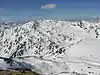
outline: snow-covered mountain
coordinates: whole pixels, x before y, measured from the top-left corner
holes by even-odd
[[[18,25],[14,24],[7,25],[1,24],[0,27],[0,54],[1,60],[0,65],[2,68],[17,67],[29,68],[41,74],[50,75],[74,75],[80,73],[80,74],[93,75],[99,75],[100,73],[100,64],[99,55],[100,33],[100,22],[80,21],[66,21],[58,20],[60,21],[54,20],[39,20],[37,21],[30,21],[26,23]],[[4,61],[2,60],[3,58],[4,60]],[[1,65],[6,65],[4,66]]]

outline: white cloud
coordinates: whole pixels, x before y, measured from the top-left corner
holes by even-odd
[[[4,12],[4,8],[0,8],[0,13],[3,12]]]
[[[92,16],[92,18],[96,18],[96,16]]]
[[[4,9],[5,8],[0,8],[0,11],[3,11]]]
[[[51,9],[56,7],[56,4],[45,4],[47,5],[43,5],[42,4],[41,9]]]

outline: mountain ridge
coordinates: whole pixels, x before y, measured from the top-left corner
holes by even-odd
[[[4,57],[3,59],[7,57],[8,59],[12,59],[11,60],[8,64],[10,63],[10,66],[16,67],[14,65],[16,61],[18,66],[20,63],[22,68],[22,66],[30,68],[36,71],[37,72],[44,74],[44,73],[47,75],[52,75],[49,73],[53,73],[55,75],[59,72],[64,71],[69,71],[69,67],[68,64],[66,64],[65,59],[66,57],[66,61],[69,60],[70,54],[70,48],[75,45],[78,44],[84,40],[84,38],[89,37],[100,40],[100,22],[90,22],[82,20],[83,21],[73,21],[75,22],[66,21],[58,20],[60,21],[54,20],[39,20],[35,21],[30,21],[24,24],[16,25],[0,25],[0,57]],[[54,70],[50,70],[52,67],[56,69],[55,65],[53,64],[51,64],[55,62],[56,64],[60,64],[57,66],[61,67],[57,71],[53,69]],[[41,70],[41,66],[45,66],[44,70]],[[64,65],[65,65],[67,66],[65,68]],[[48,71],[45,69],[48,68]],[[8,60],[4,61],[7,62],[7,61]],[[52,65],[51,67],[49,66]],[[39,64],[40,66],[38,66]],[[35,61],[32,61],[33,60]],[[30,61],[32,62],[29,62]],[[61,64],[63,65],[60,65]]]

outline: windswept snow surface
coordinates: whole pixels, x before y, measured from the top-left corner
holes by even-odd
[[[44,75],[99,75],[100,73],[100,53],[99,55],[100,49],[100,45],[100,22],[78,21],[68,22],[70,21],[64,21],[58,20],[60,21],[54,20],[40,20],[38,21],[30,21],[24,24],[20,25],[0,25],[0,57],[6,58],[10,58],[12,60],[8,62],[7,61],[7,60],[0,59],[0,67],[4,69],[11,68],[19,67],[28,68],[32,69],[32,70]]]

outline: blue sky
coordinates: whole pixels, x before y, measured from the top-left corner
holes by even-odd
[[[74,19],[85,18],[89,18],[93,16],[95,16],[100,17],[100,0],[0,0],[0,16],[6,17],[7,18],[11,18],[13,20],[18,20],[31,19],[46,18],[61,19],[67,18]]]

